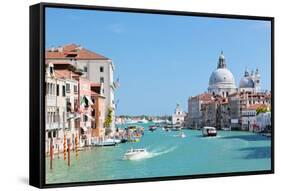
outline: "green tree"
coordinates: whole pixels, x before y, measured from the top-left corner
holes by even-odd
[[[110,106],[108,109],[108,113],[105,120],[104,125],[106,129],[105,134],[107,135],[111,133],[112,132],[111,127],[110,129],[113,120],[113,116],[112,112],[113,114],[113,110]]]
[[[256,109],[257,115],[261,113],[264,113],[268,111],[269,110],[265,107],[261,107],[263,106],[259,107]]]

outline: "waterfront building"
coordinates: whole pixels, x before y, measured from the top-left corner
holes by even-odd
[[[78,111],[80,114],[79,120],[80,124],[79,133],[79,142],[80,146],[87,146],[91,145],[92,129],[92,120],[96,120],[92,117],[92,107],[93,103],[91,97],[92,93],[91,88],[91,84],[92,82],[87,79],[84,78],[79,76],[80,77],[75,76],[77,77],[73,77],[78,81],[78,99],[79,107]]]
[[[230,124],[232,129],[247,130],[251,130],[248,128],[252,125],[250,124],[255,122],[255,119],[252,119],[251,117],[255,118],[256,115],[253,110],[258,106],[261,106],[270,108],[271,104],[271,93],[267,92],[256,92],[258,93],[250,92],[237,92],[229,96],[229,108],[230,112],[231,124]]]
[[[271,113],[272,112],[268,111],[264,113],[259,113],[256,117],[256,125],[257,123],[256,127],[257,127],[259,131],[271,132]]]
[[[218,104],[216,100],[213,100],[206,102],[201,105],[202,119],[202,126],[206,126],[217,127],[217,110]]]
[[[182,109],[178,103],[177,105],[173,115],[172,116],[172,124],[173,124],[182,125],[180,126],[184,125],[184,122],[186,114],[185,113]]]
[[[81,46],[74,44],[71,44],[63,46],[49,48],[46,52],[46,60],[48,61],[59,62],[64,61],[69,62],[73,65],[80,71],[82,72],[82,77],[86,78],[94,83],[98,83],[103,84],[102,92],[105,98],[105,104],[106,114],[110,110],[112,110],[112,114],[113,118],[111,126],[111,131],[114,132],[115,130],[115,107],[114,94],[116,87],[117,89],[117,84],[114,80],[114,72],[115,68],[112,60],[106,57],[84,48]]]
[[[202,126],[202,114],[201,107],[203,103],[210,101],[213,99],[212,94],[208,93],[204,93],[196,96],[189,97],[188,102],[188,117],[189,115],[188,124],[189,128],[195,128],[195,129],[203,127]]]
[[[61,149],[62,149],[64,132],[67,128],[66,113],[66,85],[64,80],[56,77],[54,70],[54,65],[51,63],[47,63],[45,69],[45,85],[46,89],[45,102],[45,115],[46,120],[45,133],[46,140],[45,141],[46,147],[46,152],[49,153],[50,145],[52,143],[54,147],[54,151],[56,152]]]
[[[82,74],[79,72],[77,72],[76,68],[71,65],[70,63],[64,62],[52,62],[53,66],[54,64],[54,69],[56,77],[60,79],[65,81],[65,92],[66,98],[65,102],[66,106],[66,114],[67,126],[64,132],[64,134],[71,144],[71,148],[73,148],[75,144],[75,136],[78,136],[80,125],[78,119],[80,114],[78,112],[78,81],[73,77],[78,77]]]
[[[218,121],[217,128],[220,129],[229,129],[230,127],[230,115],[229,102],[227,97],[226,99],[222,99],[222,100],[218,106],[218,110],[217,113],[218,117]]]
[[[241,130],[255,131],[254,130],[254,128],[256,123],[256,119],[257,111],[256,113],[257,108],[261,105],[259,104],[254,104],[242,109],[241,114]]]
[[[237,89],[235,83],[235,79],[233,75],[229,69],[227,67],[225,58],[222,51],[219,57],[217,68],[215,71],[213,71],[209,79],[209,83],[208,92],[212,94],[213,95],[219,95],[223,97],[226,97],[231,94],[237,91]]]
[[[92,114],[91,116],[95,119],[93,120],[92,121],[91,127],[92,129],[92,138],[97,139],[101,138],[105,136],[105,128],[104,126],[106,114],[105,102],[105,98],[101,93],[102,85],[100,84],[91,83],[91,98],[93,103],[91,107],[92,107]]]

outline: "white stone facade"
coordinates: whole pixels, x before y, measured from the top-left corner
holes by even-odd
[[[184,111],[182,109],[179,104],[177,104],[174,114],[172,116],[172,124],[182,125],[184,124],[184,120],[186,115]]]

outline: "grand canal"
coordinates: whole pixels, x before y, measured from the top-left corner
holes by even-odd
[[[59,159],[55,156],[52,171],[49,167],[49,158],[46,158],[46,183],[50,184],[55,183],[89,181],[138,178],[149,177],[202,174],[213,173],[234,172],[263,170],[267,170],[271,169],[271,139],[266,137],[248,132],[234,131],[218,131],[218,137],[202,137],[201,131],[193,130],[183,130],[186,135],[185,139],[178,137],[179,132],[175,131],[167,132],[159,129],[154,132],[149,132],[147,128],[149,124],[140,124],[146,128],[145,133],[140,142],[120,144],[114,147],[94,147],[90,149],[79,152],[79,160],[75,160],[75,154],[71,152],[71,165],[69,168],[61,155]],[[138,160],[123,160],[124,153],[131,148],[146,148],[149,153],[148,157]]]

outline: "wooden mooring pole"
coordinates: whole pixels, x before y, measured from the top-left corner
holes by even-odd
[[[53,139],[51,139],[50,146],[50,168],[52,171],[53,167]]]
[[[66,135],[64,135],[63,146],[64,160],[66,160]]]
[[[75,152],[76,156],[76,160],[78,160],[78,136],[76,133],[75,142],[75,151],[76,153]]]
[[[68,150],[67,148],[68,152],[68,166],[70,166],[70,150],[71,149],[70,145],[71,147],[70,140],[68,140]]]

